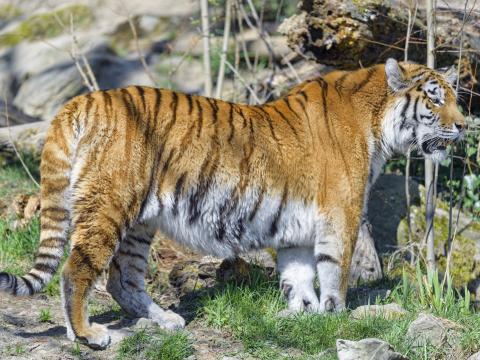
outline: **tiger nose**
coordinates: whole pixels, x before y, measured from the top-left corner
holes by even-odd
[[[455,125],[456,129],[460,132],[464,130],[465,126],[465,124],[464,123],[456,122]]]

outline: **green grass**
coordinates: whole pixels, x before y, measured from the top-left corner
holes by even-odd
[[[17,275],[23,275],[24,271],[28,271],[34,260],[40,236],[39,221],[39,217],[34,217],[25,227],[21,227],[16,229],[12,229],[13,222],[0,217],[0,268],[3,271],[7,271]]]
[[[18,160],[2,161],[0,160],[0,200],[8,204],[16,194],[31,194],[39,190],[28,176],[24,168]],[[39,180],[39,165],[38,160],[28,155],[23,155],[23,158],[30,171],[37,181]]]
[[[122,340],[118,350],[117,359],[137,359],[160,360],[182,360],[193,354],[193,348],[190,340],[185,332],[180,332],[170,333],[160,330],[150,333],[145,330],[141,330],[135,334]]]
[[[39,316],[39,320],[41,323],[50,322],[51,322],[52,318],[52,316],[51,312],[49,308],[45,309],[42,309],[40,312]]]
[[[214,295],[205,299],[200,313],[207,325],[224,329],[242,342],[247,352],[259,358],[272,359],[282,359],[282,354],[291,349],[301,350],[302,354],[298,359],[303,359],[325,351],[329,351],[325,358],[335,359],[335,341],[339,338],[353,340],[358,340],[369,337],[376,337],[388,342],[398,351],[412,359],[429,359],[439,356],[439,350],[433,348],[413,349],[405,337],[408,327],[420,311],[431,311],[436,315],[445,317],[464,325],[465,329],[461,334],[461,344],[465,354],[471,354],[479,349],[480,339],[480,317],[471,310],[469,302],[447,285],[443,288],[430,277],[421,275],[423,289],[414,282],[410,282],[406,277],[394,291],[394,296],[387,301],[396,300],[411,312],[399,320],[387,320],[380,317],[371,317],[359,320],[350,319],[348,312],[327,315],[313,314],[300,314],[292,318],[281,318],[277,316],[278,312],[286,307],[278,289],[278,281],[257,273],[249,284],[240,284],[228,283]]]

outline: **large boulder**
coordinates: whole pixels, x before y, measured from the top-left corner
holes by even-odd
[[[375,360],[408,360],[403,355],[394,351],[390,344],[382,340],[374,338],[368,338],[357,341],[353,341],[340,339],[336,340],[337,355],[339,360],[360,360],[364,359]]]

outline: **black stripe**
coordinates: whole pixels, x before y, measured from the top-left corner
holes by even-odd
[[[24,281],[25,285],[28,287],[29,291],[29,295],[32,295],[34,293],[34,289],[32,284],[30,280],[29,280],[24,276],[19,277]]]
[[[296,111],[292,108],[288,97],[282,99],[285,103],[290,111],[298,118],[300,118],[300,117]]]
[[[414,105],[414,114],[413,116],[416,121],[419,121],[418,116],[418,107],[419,97],[416,97]]]
[[[35,263],[34,267],[33,268],[38,271],[50,274],[54,274],[56,272],[57,268],[56,266],[50,264],[40,263]]]
[[[347,77],[350,73],[348,72],[346,72],[335,81],[334,86],[337,92],[340,96],[342,95],[341,91],[343,87],[343,84]]]
[[[270,235],[273,236],[277,233],[278,229],[278,224],[280,220],[281,216],[286,205],[288,193],[288,184],[286,183],[284,187],[284,188],[280,204],[274,216],[272,223],[270,227]]]
[[[159,110],[160,112],[162,94],[161,93],[160,89],[154,88],[155,94],[154,113],[154,119],[155,125],[157,125],[157,121]],[[156,129],[156,126],[155,127]]]
[[[75,251],[81,259],[81,263],[85,264],[87,266],[91,269],[97,274],[98,274],[102,271],[101,267],[100,269],[93,265],[93,264],[90,259],[83,251],[79,245],[77,245],[72,248],[72,256]],[[38,265],[41,267],[47,267],[49,266],[45,264],[36,264],[35,267],[36,269]]]
[[[102,94],[104,99],[105,105],[105,109],[107,120],[109,123],[112,110],[112,98],[109,92],[107,91],[102,91]]]
[[[59,258],[58,256],[50,254],[43,253],[39,253],[36,257],[37,260],[41,258],[43,259],[58,260]]]
[[[216,123],[218,120],[218,112],[219,108],[217,104],[215,99],[207,98],[207,99],[212,110],[213,119],[213,123]]]
[[[329,262],[335,264],[339,264],[338,260],[334,259],[332,256],[325,254],[321,253],[316,255],[316,261],[317,263],[322,262]]]
[[[88,119],[89,113],[93,104],[93,98],[90,93],[89,93],[85,95],[87,102],[85,106],[85,117],[87,117]]]
[[[197,98],[196,102],[198,111],[197,118],[198,127],[197,130],[197,138],[199,138],[201,133],[203,122],[203,110],[202,105],[201,105],[199,100]]]
[[[144,238],[129,234],[128,237],[129,238],[139,243],[140,243],[144,244],[149,245],[151,244],[151,240],[149,239]]]
[[[193,110],[193,103],[192,96],[189,94],[185,94],[187,100],[188,108],[188,115],[191,115]]]
[[[145,94],[144,96],[145,91],[143,87],[137,85],[135,87],[139,94],[139,96],[141,100],[142,106],[144,110],[144,112],[146,111],[146,107]]]
[[[18,289],[18,284],[17,277],[9,274],[9,275],[11,279],[12,284],[11,285],[12,289],[12,293],[15,297],[17,295]]]
[[[286,280],[282,280],[280,284],[280,286],[282,293],[287,300],[290,298],[290,295],[293,288],[292,285],[287,283]]]
[[[233,105],[230,103],[228,103],[229,107],[229,117],[228,121],[230,128],[230,134],[228,138],[228,141],[231,145],[231,142],[234,136],[235,128],[233,122]]]
[[[170,105],[170,109],[172,114],[170,122],[165,126],[164,133],[162,134],[163,138],[163,139],[167,139],[169,133],[172,128],[175,124],[177,119],[178,97],[178,95],[176,92],[172,92],[172,99]]]
[[[408,109],[410,104],[411,98],[410,94],[407,93],[405,96],[406,100],[405,104],[404,104],[400,113],[401,123],[400,128],[403,129],[405,125],[407,119],[406,115],[407,109]]]
[[[122,255],[126,256],[143,260],[146,264],[147,262],[147,260],[144,255],[137,253],[132,252],[127,250],[121,249],[120,249],[118,253],[121,255]]]
[[[178,213],[178,205],[180,196],[183,190],[183,188],[186,178],[186,173],[183,173],[178,179],[175,186],[174,195],[174,201],[172,209],[172,213],[175,217]]]
[[[28,277],[29,276],[33,277],[36,281],[42,285],[44,284],[44,280],[41,277],[34,273],[28,273]]]
[[[366,77],[359,83],[355,85],[356,86],[352,89],[352,93],[354,94],[362,89],[370,80],[376,71],[377,69],[377,67],[372,67],[368,69]]]
[[[129,264],[129,268],[131,268],[138,272],[138,273],[142,274],[146,271],[145,270],[135,265],[131,264]]]
[[[109,215],[107,214],[103,214],[103,216],[114,228],[115,234],[118,236],[116,237],[120,237],[121,233],[121,227],[119,223]]]
[[[296,130],[293,126],[289,120],[283,113],[278,110],[276,106],[271,106],[271,107],[286,123],[297,138],[298,134]]]
[[[137,289],[140,287],[137,284],[132,281],[127,279],[126,281],[125,279],[125,283],[131,287],[135,289]]]
[[[53,236],[51,237],[43,238],[40,244],[40,249],[41,247],[56,248],[63,247],[63,246],[66,241],[67,240],[63,237],[57,236]],[[46,245],[49,244],[52,242],[55,242],[55,244],[51,245]],[[58,242],[59,244],[56,243]]]
[[[263,183],[262,186],[260,190],[260,192],[257,198],[254,206],[248,218],[250,222],[254,219],[263,201],[265,192],[265,187]]]

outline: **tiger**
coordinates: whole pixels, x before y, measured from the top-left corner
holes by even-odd
[[[386,63],[351,71],[335,71],[297,85],[282,97],[259,105],[240,104],[163,89],[139,86],[97,91],[75,97],[63,106],[50,125],[41,156],[41,226],[40,243],[33,269],[22,277],[0,272],[0,289],[15,296],[35,294],[47,284],[60,266],[65,247],[70,239],[69,254],[64,264],[60,283],[62,304],[69,339],[80,341],[95,349],[104,349],[111,343],[112,335],[104,325],[89,322],[87,303],[90,290],[101,274],[108,269],[107,291],[126,313],[132,316],[149,318],[163,328],[173,330],[186,326],[183,317],[156,304],[145,290],[145,276],[152,237],[158,231],[199,252],[229,259],[255,249],[276,248],[280,291],[285,296],[289,312],[339,312],[345,309],[349,270],[361,220],[365,212],[369,191],[387,159],[415,147],[426,157],[438,162],[445,158],[449,145],[463,137],[466,125],[464,117],[456,104],[455,69],[436,71],[421,65],[388,59]],[[318,294],[314,284],[316,278],[319,284]]]

